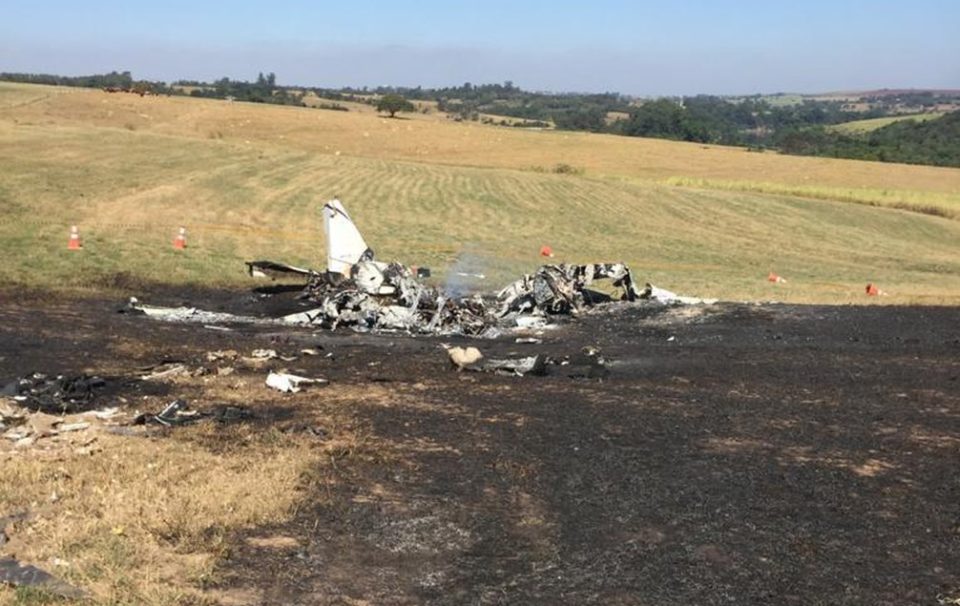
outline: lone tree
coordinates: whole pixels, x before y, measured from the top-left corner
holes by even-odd
[[[376,110],[382,112],[388,112],[392,119],[397,112],[412,112],[416,109],[414,105],[403,97],[397,94],[387,94],[380,98],[377,103]]]

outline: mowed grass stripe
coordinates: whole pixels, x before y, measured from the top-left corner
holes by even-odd
[[[787,218],[784,209],[810,214],[806,201],[764,199],[766,222],[757,211],[758,201],[717,193],[651,191],[633,186],[617,189],[585,179],[472,170],[452,176],[443,174],[451,169],[394,164],[387,172],[385,182],[367,197],[356,197],[354,216],[387,242],[397,233],[419,233],[418,224],[433,211],[440,211],[449,246],[478,245],[508,252],[514,258],[526,256],[532,261],[532,243],[554,239],[577,246],[557,246],[559,251],[574,250],[582,254],[609,254],[610,243],[620,243],[621,256],[632,256],[638,263],[667,261],[674,270],[685,264],[696,267],[741,266],[743,271],[757,271],[748,265],[758,254],[775,263],[764,250],[797,249],[798,245],[789,243],[788,230],[800,236],[798,241],[818,244],[799,248],[804,256],[828,246],[832,255],[850,245],[870,244],[855,224],[842,241],[830,241],[828,224]],[[238,173],[234,190],[254,188],[248,167],[233,162],[221,173],[218,191],[201,192],[217,212],[237,212],[247,219],[251,213],[271,218],[262,222],[273,226],[289,221],[318,225],[316,210],[320,201],[303,195],[282,196],[267,203],[237,209],[235,192],[223,192],[223,182],[230,182],[229,166]],[[422,199],[410,197],[402,188],[389,185],[414,178],[450,184],[450,196],[441,191],[435,207],[424,208]],[[288,252],[310,261],[301,244],[244,234],[231,237],[218,232],[216,240],[246,242],[237,251],[251,250],[265,243],[271,252]],[[376,183],[384,164],[343,159],[339,173],[357,175],[358,183]],[[313,174],[328,172],[325,163],[315,167],[303,155],[272,160],[294,166],[283,169],[300,174],[305,182],[313,181]],[[471,197],[458,194],[463,191],[486,191],[504,206],[492,210]],[[131,201],[112,198],[105,205],[126,208]],[[319,243],[306,242],[310,254],[315,254]],[[276,175],[276,167],[266,164],[264,174]],[[497,244],[505,230],[515,236]]]
[[[960,194],[960,171],[953,169],[752,153],[736,148],[569,132],[541,132],[438,120],[436,116],[411,115],[409,120],[390,120],[367,113],[322,111],[306,108],[269,106],[187,98],[142,98],[130,95],[109,95],[100,91],[75,89],[68,94],[52,95],[28,106],[0,109],[0,117],[54,125],[85,125],[100,128],[130,129],[197,138],[215,137],[248,145],[273,145],[313,152],[437,164],[547,170],[564,162],[596,175],[653,180],[676,178],[700,180],[712,187],[740,188],[791,187],[796,195],[808,188],[822,194],[833,189],[849,196],[882,197],[882,192],[938,192],[958,201]],[[4,91],[46,91],[49,87],[0,83],[0,99]]]

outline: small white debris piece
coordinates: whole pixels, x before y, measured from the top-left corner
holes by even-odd
[[[315,309],[293,313],[280,318],[279,322],[283,324],[308,325],[323,319],[324,317],[324,308],[317,308]]]
[[[98,419],[105,420],[110,419],[121,413],[119,407],[112,407],[98,410],[89,411],[81,414],[80,416],[89,415],[96,417]]]
[[[717,299],[708,299],[695,297],[683,296],[664,289],[659,288],[648,283],[639,298],[651,300],[666,304],[674,304],[695,305],[702,304],[711,305],[717,303]]]
[[[20,418],[26,421],[1,433],[0,438],[13,441],[16,447],[27,447],[32,445],[38,440],[49,438],[54,439],[64,433],[92,431],[104,426],[119,424],[114,418],[122,414],[118,408],[114,407],[63,416],[51,415],[41,412],[30,412],[22,408],[17,417],[9,416],[13,418]]]
[[[255,367],[261,367],[267,364],[271,360],[281,358],[275,349],[254,349],[250,356],[241,358],[241,360],[244,364]]]
[[[270,372],[265,382],[267,386],[285,393],[295,393],[300,391],[302,386],[316,384],[321,385],[329,383],[326,379],[310,378],[284,373]]]
[[[547,326],[547,321],[545,317],[536,315],[520,315],[515,318],[517,328],[530,329],[541,329]]]
[[[145,375],[141,376],[141,380],[147,381],[173,377],[171,376],[185,375],[189,373],[189,369],[183,364],[179,363],[168,365],[161,365],[155,370]]]
[[[448,355],[452,364],[459,369],[474,365],[483,359],[483,355],[476,347],[446,347]]]

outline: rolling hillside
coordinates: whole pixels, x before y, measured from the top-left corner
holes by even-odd
[[[839,124],[829,127],[828,130],[850,134],[856,134],[869,132],[896,122],[907,120],[923,122],[939,118],[944,114],[940,113],[927,113],[925,114],[915,114],[858,120]]]
[[[110,289],[131,294],[139,280],[247,285],[242,260],[265,258],[322,266],[322,237],[317,210],[321,201],[340,195],[380,257],[433,267],[439,273],[465,259],[488,275],[487,289],[539,264],[536,252],[542,242],[552,245],[561,261],[626,260],[642,279],[673,289],[722,298],[809,301],[861,301],[863,284],[876,280],[890,293],[889,302],[960,302],[960,220],[831,200],[837,198],[866,203],[934,205],[951,212],[960,210],[960,170],[757,154],[729,148],[562,132],[518,132],[514,129],[443,122],[426,115],[393,121],[369,114],[179,98],[158,98],[84,90],[2,84],[0,90],[0,248],[10,261],[0,268],[0,281],[31,286]],[[69,254],[64,247],[69,224],[80,225],[86,250]],[[169,242],[180,224],[188,228],[189,250],[173,252]],[[763,280],[770,269],[789,277],[790,283],[775,288]],[[558,163],[571,166],[576,174],[553,174]]]

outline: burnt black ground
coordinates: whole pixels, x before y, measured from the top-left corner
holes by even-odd
[[[36,370],[73,371],[130,366],[163,356],[199,356],[210,348],[319,345],[336,358],[303,360],[304,370],[323,373],[335,384],[370,394],[352,401],[349,415],[366,436],[361,451],[336,453],[304,483],[302,502],[290,522],[237,535],[215,590],[249,589],[262,603],[503,604],[931,604],[960,593],[960,310],[952,308],[850,307],[722,304],[706,308],[625,307],[579,319],[545,334],[542,345],[518,345],[510,338],[472,343],[489,355],[573,355],[585,346],[599,347],[612,370],[605,380],[569,379],[562,371],[546,377],[511,377],[453,372],[438,345],[467,341],[247,328],[224,334],[115,314],[113,301],[88,301],[45,308],[33,301],[9,301],[0,306],[0,378]],[[246,537],[295,536],[301,547],[283,550],[251,546]],[[231,296],[190,292],[191,304],[230,307]],[[116,344],[131,341],[143,344],[142,354],[118,361]],[[343,406],[319,390],[313,407]]]

